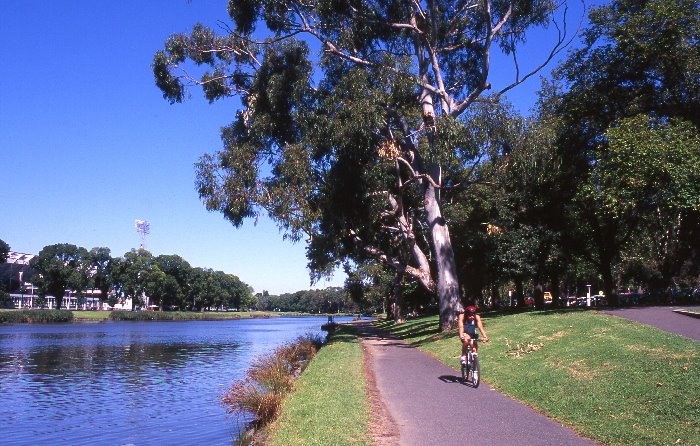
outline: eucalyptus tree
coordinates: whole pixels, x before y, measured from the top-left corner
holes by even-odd
[[[87,276],[89,269],[89,252],[84,248],[69,244],[55,244],[44,247],[30,262],[31,267],[37,272],[33,279],[39,287],[39,296],[54,295],[57,309],[61,309],[64,295],[68,289],[81,293],[87,281]]]
[[[139,304],[143,304],[143,296],[158,293],[160,283],[164,278],[164,274],[160,269],[152,253],[144,249],[132,249],[122,257],[115,260],[112,271],[113,283],[116,292],[123,297],[132,299],[132,311]]]
[[[199,310],[203,312],[205,309],[210,308],[215,305],[216,301],[224,292],[216,278],[213,269],[194,267],[190,276],[190,281],[188,299],[188,307],[191,301],[191,307],[193,311]]]
[[[157,85],[170,102],[182,102],[189,86],[202,85],[207,100],[239,95],[243,106],[232,124],[222,130],[223,150],[203,157],[197,166],[197,188],[208,210],[219,211],[236,226],[265,212],[293,239],[309,238],[310,267],[321,275],[345,259],[373,258],[412,278],[439,296],[441,328],[453,327],[461,303],[453,247],[440,200],[447,189],[468,180],[469,166],[476,156],[467,145],[463,114],[488,91],[497,97],[531,77],[566,45],[566,27],[557,23],[557,37],[531,70],[521,72],[517,49],[529,28],[553,22],[558,2],[547,0],[443,0],[409,1],[359,0],[306,2],[299,0],[229,1],[227,10],[234,24],[219,35],[200,24],[188,35],[172,35],[154,58],[153,69]],[[492,53],[498,49],[514,57],[512,80],[494,89],[490,81]],[[196,77],[187,61],[210,68]],[[312,46],[321,49],[318,57],[309,53]]]
[[[219,281],[221,287],[224,291],[224,295],[222,297],[221,305],[228,308],[240,308],[251,300],[252,292],[251,288],[243,282],[235,275],[222,272],[217,272],[217,278]]]
[[[166,275],[165,281],[163,284],[163,298],[160,305],[161,312],[164,305],[169,306],[175,305],[184,308],[185,300],[189,290],[192,268],[190,264],[184,259],[177,255],[158,255],[155,260],[159,267]]]
[[[95,247],[90,250],[88,254],[89,264],[89,273],[92,285],[92,286],[100,291],[100,301],[106,301],[110,290],[112,287],[112,268],[115,260],[112,258],[110,249],[106,247]]]

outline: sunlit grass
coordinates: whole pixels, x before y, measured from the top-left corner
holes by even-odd
[[[508,395],[529,405],[591,438],[609,445],[699,445],[700,439],[700,342],[661,331],[645,325],[594,312],[530,312],[518,314],[484,316],[484,322],[492,342],[481,346],[482,379]],[[455,332],[438,333],[436,317],[414,320],[398,326],[384,325],[388,329],[454,368],[458,368],[459,343]]]
[[[363,369],[363,355],[361,346],[356,337],[348,327],[341,326],[332,336],[328,344],[322,347],[314,359],[295,384],[295,391],[283,402],[281,416],[269,429],[266,444],[271,446],[342,445],[372,445],[369,433],[369,409],[365,391],[366,385]]]
[[[110,311],[93,311],[73,310],[72,312],[74,316],[74,321],[101,321],[108,320],[109,318]]]

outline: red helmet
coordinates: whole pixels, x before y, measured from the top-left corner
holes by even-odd
[[[475,306],[471,305],[466,307],[465,311],[468,315],[472,315],[476,314],[477,309]]]

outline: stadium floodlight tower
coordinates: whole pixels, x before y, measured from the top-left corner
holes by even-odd
[[[141,238],[140,249],[145,249],[146,243],[146,237],[150,232],[150,223],[145,220],[135,220],[135,227],[137,232],[139,233]]]

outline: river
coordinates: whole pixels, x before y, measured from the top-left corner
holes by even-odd
[[[274,347],[306,333],[321,333],[320,326],[328,320],[324,317],[306,317],[210,321],[154,322],[122,322],[0,325],[0,444],[18,445],[169,445],[231,445],[247,420],[226,413],[220,402],[221,395],[237,380],[241,379],[255,356],[272,351]],[[335,318],[339,323],[349,318]]]

